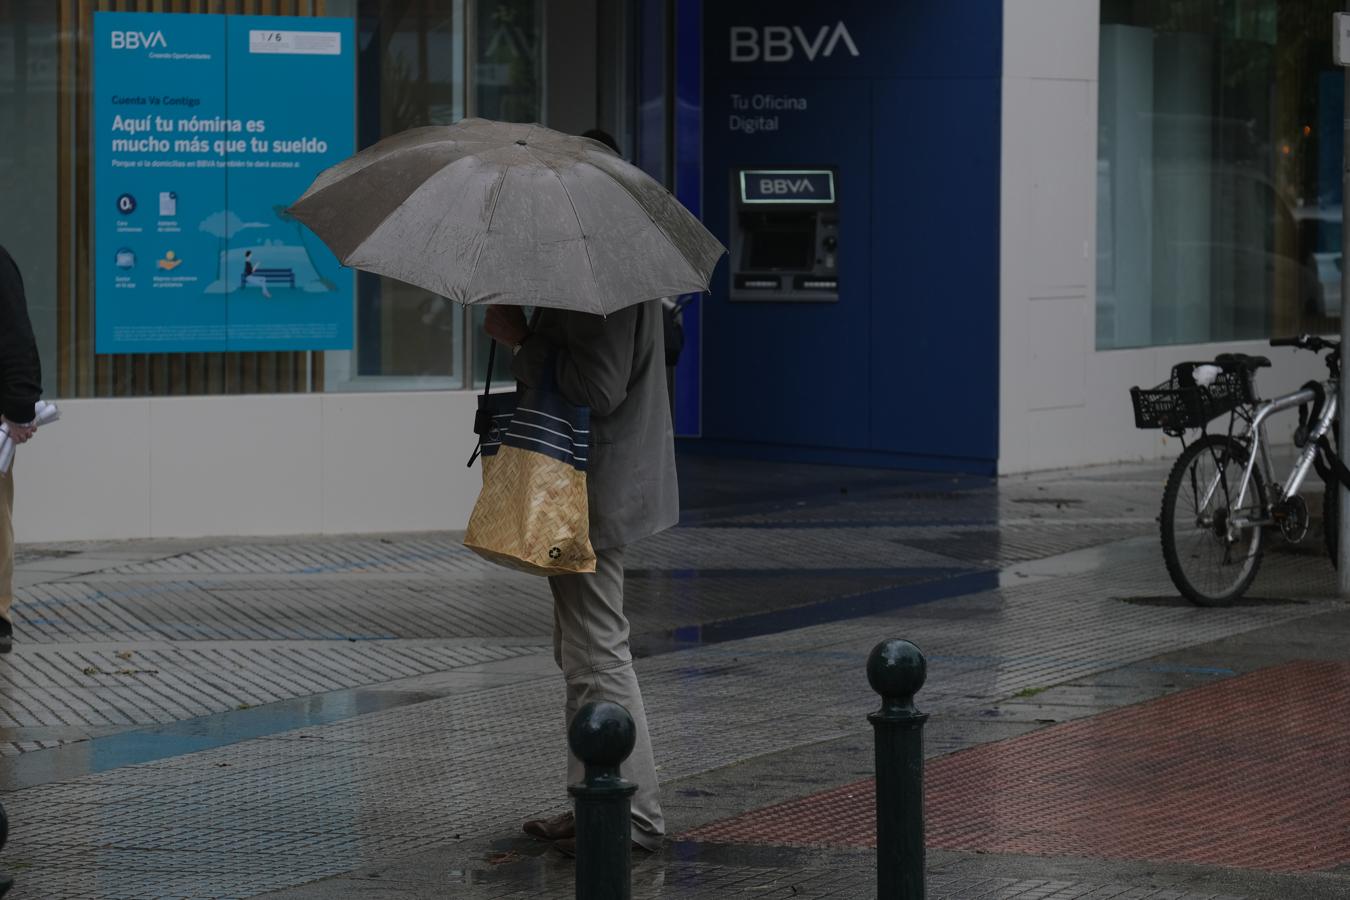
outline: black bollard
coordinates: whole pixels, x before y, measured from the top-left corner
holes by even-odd
[[[868,679],[873,689],[882,696],[882,708],[868,717],[875,730],[878,900],[922,900],[925,896],[925,851],[923,797],[923,759],[922,730],[928,715],[917,711],[912,700],[926,679],[926,660],[920,649],[910,641],[892,639],[880,643],[871,651],[867,666]]]
[[[0,849],[2,849],[7,842],[9,828],[7,815],[2,804],[0,806]],[[14,885],[14,878],[6,872],[0,872],[0,897],[3,897]]]
[[[631,900],[631,822],[630,799],[638,787],[622,779],[619,768],[632,751],[636,738],[635,726],[629,712],[619,704],[604,701],[585,704],[578,712],[569,726],[568,739],[573,754],[585,764],[585,774],[582,782],[568,787],[575,802],[576,844],[576,900]]]

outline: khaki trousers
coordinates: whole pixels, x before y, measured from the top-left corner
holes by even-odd
[[[578,709],[590,702],[603,700],[618,703],[627,709],[636,724],[636,743],[633,751],[621,769],[622,776],[639,787],[632,799],[633,840],[654,850],[666,829],[659,802],[657,777],[652,746],[643,702],[629,647],[629,624],[623,612],[623,548],[597,551],[597,570],[594,574],[555,576],[548,578],[554,597],[554,655],[566,681],[565,726],[570,724]],[[567,784],[581,782],[585,771],[582,763],[568,751]]]
[[[8,621],[12,621],[10,612],[13,599],[14,539],[12,524],[13,489],[13,468],[9,474],[0,474],[0,617]]]

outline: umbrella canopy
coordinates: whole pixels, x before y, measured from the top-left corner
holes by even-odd
[[[322,172],[288,212],[312,229],[345,265],[405,281],[466,304],[494,303],[571,309],[603,315],[645,300],[705,290],[723,247],[667,189],[600,143],[533,125],[467,119],[451,126],[427,126],[395,135]]]

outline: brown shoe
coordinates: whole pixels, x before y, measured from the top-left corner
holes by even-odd
[[[574,812],[568,811],[551,818],[526,821],[522,827],[526,834],[544,841],[557,841],[561,839],[573,839],[576,834]]]
[[[553,847],[560,853],[569,858],[575,858],[577,850],[575,837],[563,838],[553,841]],[[643,853],[651,853],[656,852],[654,848],[648,847],[634,840],[631,845],[632,851],[639,851]]]

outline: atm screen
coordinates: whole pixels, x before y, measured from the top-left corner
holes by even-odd
[[[766,269],[809,270],[814,266],[815,244],[813,231],[807,229],[786,231],[768,231],[760,232],[752,237],[748,257],[749,269]]]

